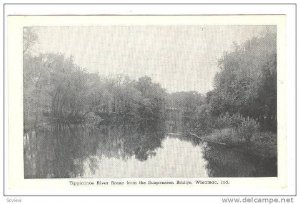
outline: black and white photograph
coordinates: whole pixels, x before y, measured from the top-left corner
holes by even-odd
[[[113,198],[119,203],[125,203],[128,198],[137,199],[135,203],[142,203],[144,198],[149,196],[154,199],[148,202],[188,202],[197,200],[206,203],[294,203],[297,196],[297,89],[297,40],[296,36],[297,12],[296,5],[291,3],[271,4],[224,4],[220,3],[192,4],[84,3],[8,3],[3,5],[3,44],[3,97],[3,200],[7,203],[41,203],[46,196],[49,202],[92,203],[110,202]]]
[[[277,137],[277,25],[104,25],[102,26],[23,26],[23,145],[24,179],[79,178],[195,178],[218,177],[278,177]]]

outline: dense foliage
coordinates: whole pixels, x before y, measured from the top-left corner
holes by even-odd
[[[30,127],[30,125],[37,125],[46,117],[57,122],[81,123],[85,122],[88,116],[94,117],[97,115],[107,122],[119,123],[141,121],[143,122],[144,126],[161,124],[164,116],[165,92],[158,84],[153,83],[149,77],[141,77],[138,81],[132,80],[126,77],[120,77],[113,79],[103,79],[97,74],[91,74],[86,72],[75,64],[71,58],[64,58],[64,56],[55,54],[42,54],[37,56],[25,56],[24,61],[24,107],[25,127]]]
[[[237,46],[233,52],[225,54],[219,62],[221,71],[215,77],[215,89],[207,94],[207,98],[208,102],[211,106],[212,113],[215,117],[227,112],[230,114],[238,113],[245,117],[249,117],[257,120],[260,124],[262,129],[276,132],[277,126],[276,122],[277,118],[276,110],[277,106],[277,75],[276,69],[277,65],[276,52],[276,35],[272,33],[268,33],[264,36],[259,38],[254,38],[248,41],[241,46]]]
[[[272,141],[272,146],[276,145],[277,117],[277,67],[276,34],[267,32],[264,36],[251,39],[241,45],[235,47],[233,51],[226,53],[219,61],[220,70],[215,77],[213,90],[204,95],[194,91],[186,92],[168,93],[158,84],[153,82],[150,77],[145,76],[135,80],[125,76],[117,76],[113,78],[103,78],[100,73],[89,73],[74,63],[73,57],[67,58],[61,54],[46,53],[37,55],[32,53],[31,49],[38,39],[36,34],[28,28],[24,28],[24,35],[24,127],[25,131],[47,123],[84,124],[95,126],[134,127],[140,132],[162,130],[167,126],[167,131],[174,132],[195,133],[200,136],[219,142],[239,144],[252,143],[259,147],[270,145],[267,141]],[[148,138],[148,142],[153,141]]]

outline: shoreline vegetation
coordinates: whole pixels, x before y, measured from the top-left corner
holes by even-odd
[[[169,93],[161,87],[159,83],[154,83],[150,77],[146,76],[133,80],[126,76],[118,76],[111,78],[103,78],[100,73],[89,73],[84,69],[75,64],[72,57],[68,58],[61,54],[48,53],[35,55],[29,50],[38,41],[38,37],[31,28],[24,28],[24,133],[50,123],[57,123],[65,125],[84,125],[92,127],[99,127],[104,125],[115,126],[138,126],[137,131],[151,131],[161,129],[169,133],[181,132],[190,137],[196,137],[204,141],[218,144],[237,149],[264,159],[277,161],[277,67],[276,34],[268,32],[262,36],[253,38],[240,45],[235,45],[234,50],[224,54],[219,61],[219,71],[215,77],[213,90],[205,94],[194,91]]]
[[[215,132],[219,131],[218,133],[214,133],[207,135],[201,137],[193,133],[188,134],[194,137],[195,137],[203,142],[205,142],[216,145],[221,145],[227,148],[233,148],[237,151],[253,155],[253,156],[257,156],[263,159],[272,159],[277,158],[277,143],[276,134],[269,132],[258,132],[253,134],[253,139],[249,142],[234,141],[234,139],[228,138],[228,135],[224,134],[223,134],[225,130],[216,130]],[[234,132],[233,135],[235,134]]]

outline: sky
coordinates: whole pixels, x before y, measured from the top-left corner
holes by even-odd
[[[34,29],[38,36],[38,42],[34,48],[37,52],[46,53],[59,53],[63,54],[67,57],[72,56],[76,64],[92,73],[97,72],[103,76],[112,76],[118,74],[126,75],[133,79],[137,79],[146,75],[151,77],[154,82],[158,83],[170,93],[180,91],[197,91],[203,94],[213,89],[213,79],[218,70],[218,61],[224,53],[233,49],[233,42],[240,44],[253,37],[262,35],[267,30],[274,29],[274,27],[266,26],[210,26],[188,25],[157,26],[153,25],[141,26],[134,25],[130,26],[102,26],[86,27],[82,26],[66,27],[35,27]]]

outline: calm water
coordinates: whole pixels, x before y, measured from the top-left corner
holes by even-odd
[[[111,178],[139,177],[227,177],[276,176],[275,167],[266,162],[252,156],[246,155],[239,151],[222,146],[203,143],[196,138],[189,136],[184,136],[178,133],[167,133],[164,131],[140,130],[136,127],[112,127],[106,126],[99,129],[95,128],[79,126],[71,126],[53,125],[41,129],[29,132],[24,135],[24,168],[25,178],[59,178],[80,177]]]

